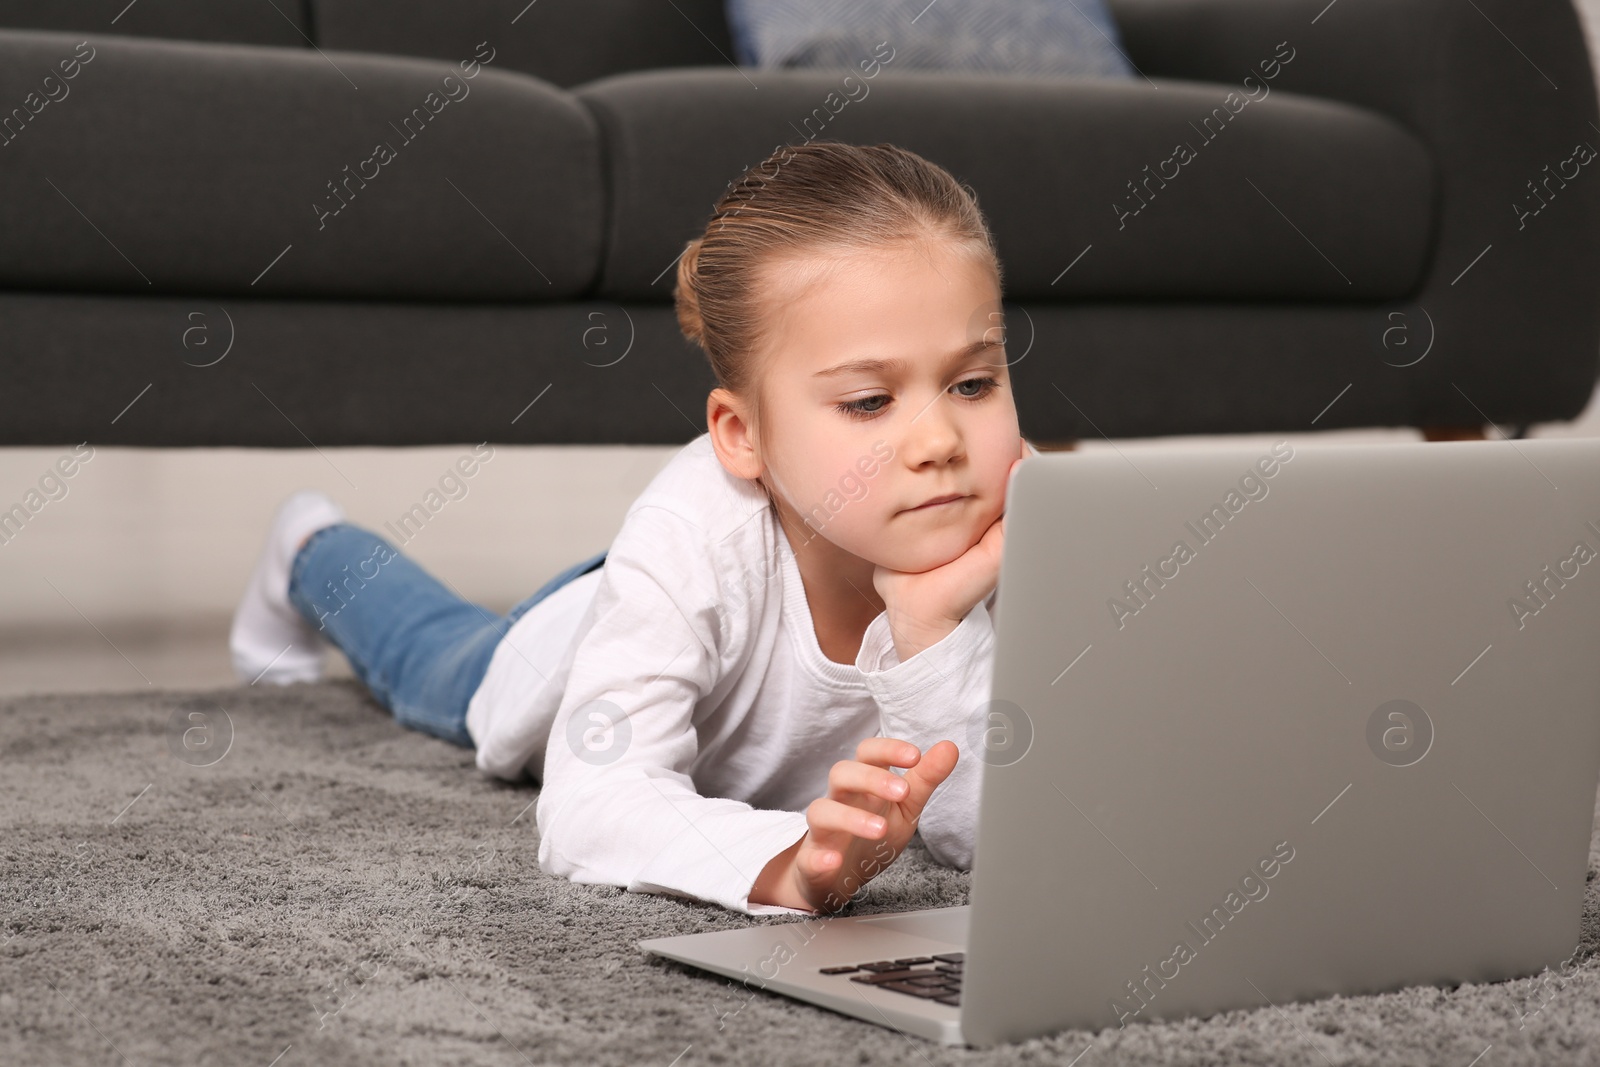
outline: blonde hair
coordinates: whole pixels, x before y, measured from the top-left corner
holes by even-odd
[[[811,255],[880,249],[892,243],[944,239],[969,247],[992,267],[998,287],[1003,278],[995,244],[973,190],[941,167],[912,152],[889,143],[862,146],[829,141],[782,147],[746,172],[718,200],[703,235],[690,240],[678,264],[673,294],[680,331],[705,352],[719,385],[749,404],[752,434],[756,433],[760,395],[757,359],[768,339],[768,310],[758,289],[766,266]]]

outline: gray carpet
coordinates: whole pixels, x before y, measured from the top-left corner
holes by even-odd
[[[1325,1001],[1049,1037],[989,1051],[949,1050],[767,993],[744,998],[731,983],[640,954],[636,939],[764,922],[709,906],[547,878],[537,867],[532,788],[504,785],[477,772],[469,752],[396,726],[354,681],[283,688],[15,698],[0,705],[0,1064],[234,1064],[281,1067],[309,1064],[629,1064],[1068,1063],[1092,1046],[1082,1064],[1437,1064],[1489,1066],[1600,1062],[1600,902],[1591,883],[1579,963],[1564,975]],[[857,913],[965,903],[969,880],[912,850],[867,889]],[[171,730],[221,722],[220,706],[234,725],[231,748],[207,767],[181,762],[169,749]]]

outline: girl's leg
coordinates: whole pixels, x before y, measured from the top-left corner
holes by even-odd
[[[290,571],[288,601],[344,653],[356,675],[399,723],[466,747],[474,744],[465,727],[466,707],[484,675],[498,641],[514,621],[462,598],[397,550],[384,537],[342,521],[313,532],[295,555]]]
[[[532,607],[569,582],[603,565],[609,550],[607,549],[560,572],[533,594],[513,607],[507,615],[508,622],[514,623]]]
[[[336,501],[316,489],[300,489],[283,500],[276,509],[265,542],[235,613],[229,630],[229,648],[234,672],[240,681],[253,685],[264,681],[270,685],[286,685],[297,681],[319,681],[323,675],[324,643],[319,634],[286,598],[294,552],[311,532],[347,518]]]

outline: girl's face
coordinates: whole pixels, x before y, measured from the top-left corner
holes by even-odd
[[[1009,467],[1023,452],[998,313],[1001,295],[990,267],[967,247],[932,241],[847,255],[816,276],[780,267],[770,271],[769,342],[760,371],[763,480],[807,525],[806,537],[819,536],[860,558],[893,570],[919,572],[951,562],[978,541],[1002,513]],[[952,502],[918,506],[951,495]]]

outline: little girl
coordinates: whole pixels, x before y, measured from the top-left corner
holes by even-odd
[[[993,650],[992,622],[1010,471],[1035,449],[1020,436],[999,317],[1002,269],[974,194],[944,169],[890,143],[865,147],[820,141],[782,148],[731,186],[678,263],[675,302],[682,333],[705,351],[720,385],[707,396],[707,431],[680,449],[630,507],[610,548],[569,568],[502,617],[459,597],[320,493],[301,490],[281,504],[230,633],[233,662],[242,681],[318,679],[324,638],[343,650],[357,676],[400,723],[475,749],[478,768],[505,779],[538,776],[539,866],[565,878],[700,899],[750,913],[835,911],[903,850],[915,830],[939,862],[971,866]]]

